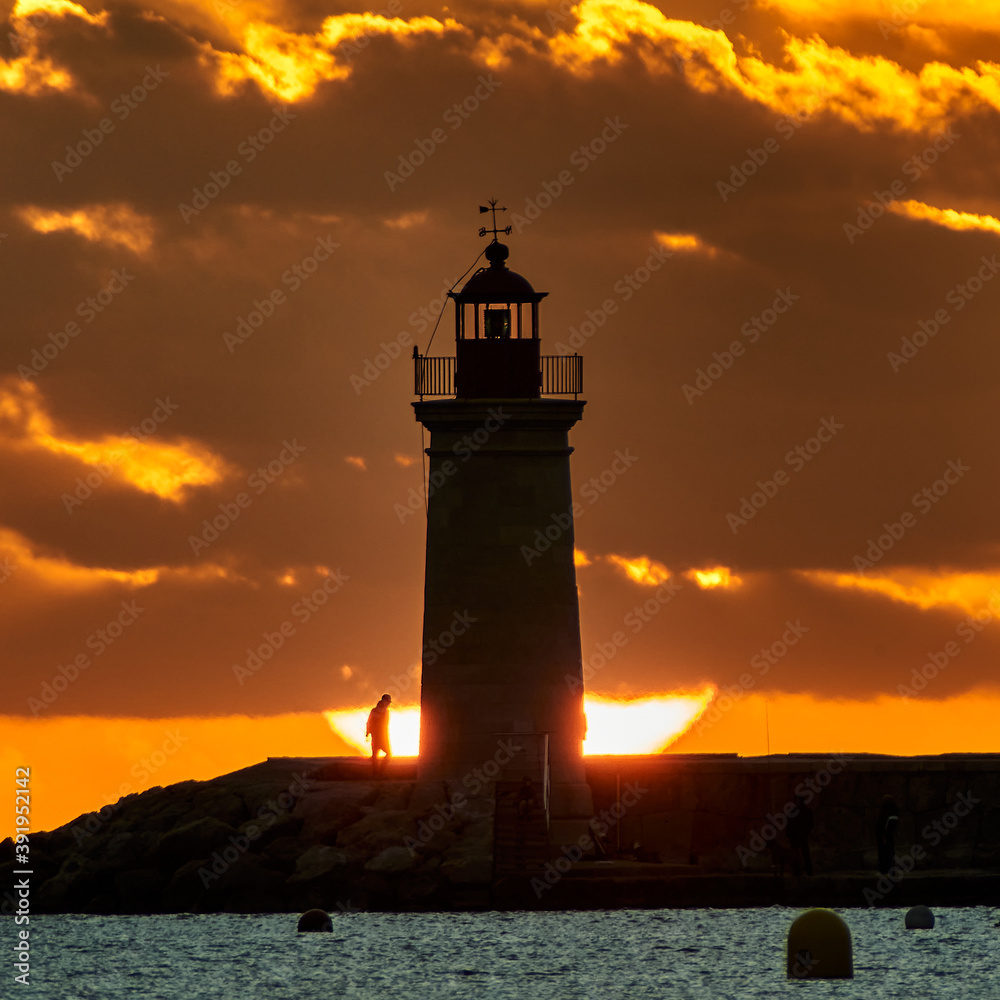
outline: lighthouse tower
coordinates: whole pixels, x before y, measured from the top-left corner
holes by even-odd
[[[541,355],[538,311],[545,294],[507,267],[508,247],[497,239],[511,230],[496,228],[496,202],[491,203],[493,227],[479,232],[494,237],[484,252],[489,265],[478,270],[452,298],[455,308],[455,352],[449,357],[415,356],[416,418],[430,431],[429,456],[419,773],[421,780],[460,780],[476,772],[491,778],[506,760],[504,745],[535,749],[546,784],[579,804],[586,789],[581,751],[585,730],[578,599],[574,559],[574,532],[568,432],[582,416],[582,357]]]

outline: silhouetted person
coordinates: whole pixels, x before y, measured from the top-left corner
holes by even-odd
[[[797,809],[788,819],[787,835],[791,850],[791,860],[793,875],[798,876],[803,868],[807,876],[812,876],[812,868],[809,844],[809,837],[813,827],[814,819],[813,811],[806,803],[804,796],[796,795]]]
[[[529,818],[534,807],[535,803],[535,792],[533,783],[529,777],[525,776],[522,781],[517,793],[516,812],[518,819],[525,819]]]
[[[369,713],[366,729],[366,738],[371,738],[372,744],[372,751],[371,760],[373,777],[377,777],[380,772],[377,752],[381,750],[385,755],[380,769],[384,771],[386,763],[391,757],[391,753],[388,730],[389,726],[389,707],[391,703],[391,696],[384,693],[379,702]]]
[[[878,816],[876,824],[876,840],[878,851],[878,863],[879,871],[883,874],[888,873],[895,860],[895,833],[899,820],[899,810],[891,796],[885,794]]]

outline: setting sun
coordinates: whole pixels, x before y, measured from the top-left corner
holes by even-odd
[[[588,728],[582,751],[586,755],[613,754],[619,755],[657,753],[684,733],[705,710],[715,693],[715,687],[709,686],[698,692],[656,695],[630,700],[623,700],[591,695],[584,697]],[[393,751],[396,756],[417,756],[419,749],[420,710],[416,705],[393,705],[390,734]],[[367,755],[370,747],[364,735],[369,707],[323,712],[334,733],[352,747],[358,755]]]

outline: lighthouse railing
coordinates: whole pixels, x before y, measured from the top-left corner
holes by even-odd
[[[415,394],[422,398],[426,395],[436,396],[440,395],[447,396],[455,394],[455,382],[456,360],[455,356],[424,356],[415,354]]]
[[[541,395],[569,395],[578,396],[583,390],[583,357],[578,354],[568,355],[541,356],[538,383]],[[414,393],[421,398],[428,396],[456,396],[457,357],[453,356],[425,356],[414,353]]]
[[[583,391],[583,358],[578,354],[569,355],[541,356],[541,394],[567,395],[571,393],[575,396]]]

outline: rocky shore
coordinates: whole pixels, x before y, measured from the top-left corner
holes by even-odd
[[[399,779],[402,766],[382,781],[365,780],[364,762],[326,763],[277,759],[208,781],[190,781],[134,794],[52,831],[30,836],[34,892],[31,909],[36,913],[291,912],[317,907],[329,909],[461,909],[488,905],[492,862],[492,802],[458,796],[441,783],[430,785]],[[13,842],[0,843],[0,886],[12,885]]]

